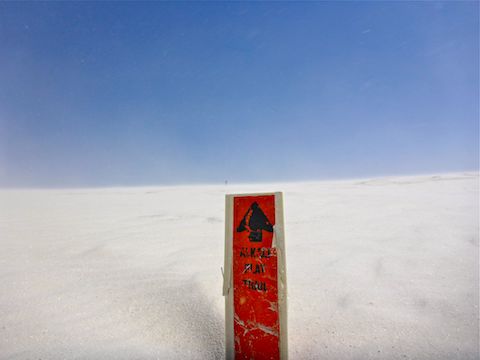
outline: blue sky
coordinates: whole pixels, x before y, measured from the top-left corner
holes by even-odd
[[[478,170],[479,63],[479,2],[308,2],[222,3],[218,2],[116,3],[46,3],[0,2],[0,187],[59,187],[193,183],[247,182],[367,177],[389,175]]]

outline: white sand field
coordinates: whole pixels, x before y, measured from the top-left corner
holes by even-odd
[[[221,359],[224,355],[224,305],[221,270],[224,251],[224,194],[239,192],[284,191],[285,201],[288,288],[289,294],[289,359],[478,359],[479,245],[478,203],[479,177],[475,172],[432,176],[401,177],[360,180],[280,184],[158,187],[58,190],[0,190],[0,359]]]

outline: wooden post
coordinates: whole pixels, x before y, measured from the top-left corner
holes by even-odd
[[[284,360],[288,359],[287,334],[287,303],[286,266],[282,193],[226,195],[225,264],[223,294],[225,298],[226,320],[226,359]]]

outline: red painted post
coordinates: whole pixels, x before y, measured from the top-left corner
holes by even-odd
[[[288,358],[287,339],[285,256],[282,193],[272,193],[270,194],[238,195],[227,195],[226,208],[226,233],[224,294],[226,298],[226,359],[284,360]]]

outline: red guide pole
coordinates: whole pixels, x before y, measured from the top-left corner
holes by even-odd
[[[275,243],[277,230],[276,226],[277,220],[275,194],[233,196],[233,221],[229,222],[231,238],[231,285],[230,306],[233,307],[233,342],[229,344],[235,349],[227,349],[227,358],[265,360],[275,360],[286,359],[286,344],[282,348],[281,343],[282,338],[286,342],[286,336],[281,336],[282,329],[280,325],[286,325],[286,321],[280,321],[279,300],[279,266],[284,266],[284,262],[279,260],[277,248]],[[283,223],[282,224],[282,242],[283,246]],[[285,283],[281,290],[285,292]],[[285,295],[282,303],[286,302]],[[283,213],[280,220],[283,222]],[[229,353],[235,355],[229,357]],[[227,348],[229,343],[227,338]]]

